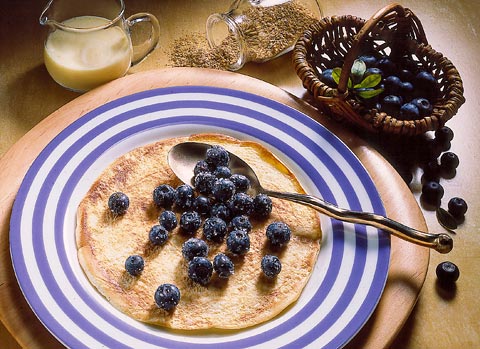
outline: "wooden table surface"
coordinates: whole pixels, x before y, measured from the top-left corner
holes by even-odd
[[[401,3],[413,10],[423,23],[427,37],[434,48],[443,53],[454,63],[463,78],[466,101],[457,115],[447,124],[456,132],[451,149],[461,158],[456,177],[441,181],[445,189],[444,204],[453,196],[463,197],[469,204],[466,220],[457,231],[454,250],[446,256],[431,252],[426,279],[416,305],[390,348],[474,348],[479,346],[480,301],[477,294],[480,284],[477,265],[480,255],[480,237],[477,231],[480,221],[478,216],[480,191],[477,184],[479,137],[480,126],[475,121],[479,108],[479,102],[474,90],[479,87],[480,70],[477,58],[480,54],[480,24],[477,18],[480,14],[480,2],[443,0],[415,1],[408,0]],[[48,124],[46,117],[80,95],[62,88],[52,81],[42,63],[42,52],[45,33],[38,23],[38,17],[43,7],[42,1],[23,0],[19,1],[7,0],[2,2],[0,28],[0,110],[0,156],[8,156],[8,151],[19,144],[23,146],[21,138],[39,123]],[[205,19],[208,13],[222,11],[229,6],[230,1],[163,1],[132,0],[126,2],[128,15],[142,11],[152,12],[160,21],[162,30],[160,47],[142,63],[130,70],[131,74],[168,66],[168,44],[188,31],[203,31]],[[26,317],[22,328],[2,311],[11,307],[28,314],[28,307],[22,298],[14,304],[5,304],[5,299],[12,300],[12,275],[3,273],[0,277],[0,293],[11,297],[0,299],[0,318],[5,326],[0,325],[0,348],[31,347],[31,338],[47,336],[45,329],[30,323]],[[306,101],[310,101],[294,71],[290,61],[291,55],[287,55],[265,64],[249,64],[238,73],[254,77],[279,87]],[[351,14],[364,18],[370,17],[376,10],[390,2],[374,0],[368,2],[348,0],[340,1],[333,0],[322,4],[324,15]],[[449,259],[460,267],[461,275],[454,290],[446,291],[437,285],[435,271],[436,264]],[[378,168],[371,168],[371,173],[383,173],[387,180],[397,175],[374,154],[373,158],[379,161],[367,164]],[[438,232],[443,231],[432,211],[420,205],[430,231]],[[361,153],[377,144],[373,136],[357,135],[353,138],[372,146],[357,148],[359,157],[369,156]],[[398,197],[398,201],[389,204],[397,214],[402,214],[402,202],[411,198]],[[419,199],[420,181],[414,180],[410,186],[413,197]],[[12,201],[12,192],[0,192],[0,202]],[[7,250],[1,249],[1,263],[10,263]],[[392,286],[388,296],[394,301],[396,290],[402,291]],[[421,269],[417,278],[410,276],[417,284],[423,281]],[[2,235],[2,246],[8,246],[8,235]],[[268,85],[260,85],[260,89],[268,95]],[[54,347],[55,340],[51,339],[44,347]],[[288,104],[289,98],[286,94],[280,98]],[[0,216],[8,216],[9,212],[2,211]],[[359,339],[357,347],[364,347]],[[416,215],[408,211],[405,216]],[[375,321],[368,326],[375,328]],[[407,149],[404,156],[410,156]],[[338,130],[338,125],[331,126]],[[83,95],[85,101],[89,96]]]

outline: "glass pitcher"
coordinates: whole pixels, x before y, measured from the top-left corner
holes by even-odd
[[[206,34],[208,42],[211,48],[220,52],[223,59],[228,60],[228,70],[239,70],[247,61],[258,62],[264,62],[275,58],[291,50],[299,37],[309,26],[323,16],[318,0],[235,0],[225,13],[214,13],[209,16],[206,23]]]
[[[125,75],[130,67],[140,62],[157,47],[159,39],[159,24],[155,16],[148,13],[138,13],[124,19],[125,6],[123,0],[50,0],[47,4],[40,17],[40,24],[47,26],[49,31],[44,47],[44,62],[49,73],[56,82],[68,89],[79,92],[83,92]],[[151,29],[149,38],[139,46],[132,46],[130,34],[130,29],[139,22],[150,22]]]

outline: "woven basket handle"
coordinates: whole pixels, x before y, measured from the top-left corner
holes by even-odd
[[[403,7],[397,3],[392,3],[377,11],[364,25],[356,35],[348,52],[345,58],[340,77],[338,87],[338,91],[339,95],[346,95],[348,79],[354,62],[360,54],[362,44],[368,37],[370,32],[380,23],[390,16],[396,16],[398,26],[404,26],[406,27],[397,29],[403,34],[410,34],[418,43],[428,44],[423,28],[420,21],[410,10]]]

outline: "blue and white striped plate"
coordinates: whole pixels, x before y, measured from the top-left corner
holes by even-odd
[[[171,331],[137,322],[115,309],[98,293],[85,276],[77,259],[75,236],[76,208],[93,182],[106,166],[116,158],[132,149],[161,139],[204,132],[217,132],[262,143],[290,167],[308,192],[347,208],[384,214],[384,208],[373,182],[360,162],[348,148],[328,130],[304,114],[274,101],[251,94],[227,89],[198,86],[182,86],[146,91],[115,100],[88,113],[66,128],[42,151],[26,174],[15,201],[11,218],[10,247],[15,272],[26,299],[40,320],[60,342],[71,348],[234,348],[340,348],[350,341],[367,321],[379,301],[386,281],[389,264],[390,240],[385,233],[374,228],[344,223],[322,216],[323,241],[317,262],[309,282],[296,303],[271,321],[243,330],[206,333]]]

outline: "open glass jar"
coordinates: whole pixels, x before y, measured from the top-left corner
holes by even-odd
[[[224,13],[215,13],[209,16],[206,23],[206,34],[210,47],[219,51],[227,62],[228,69],[233,71],[241,68],[247,62],[264,62],[275,58],[291,50],[296,41],[308,26],[322,17],[322,13],[318,0],[234,0],[229,10]]]

